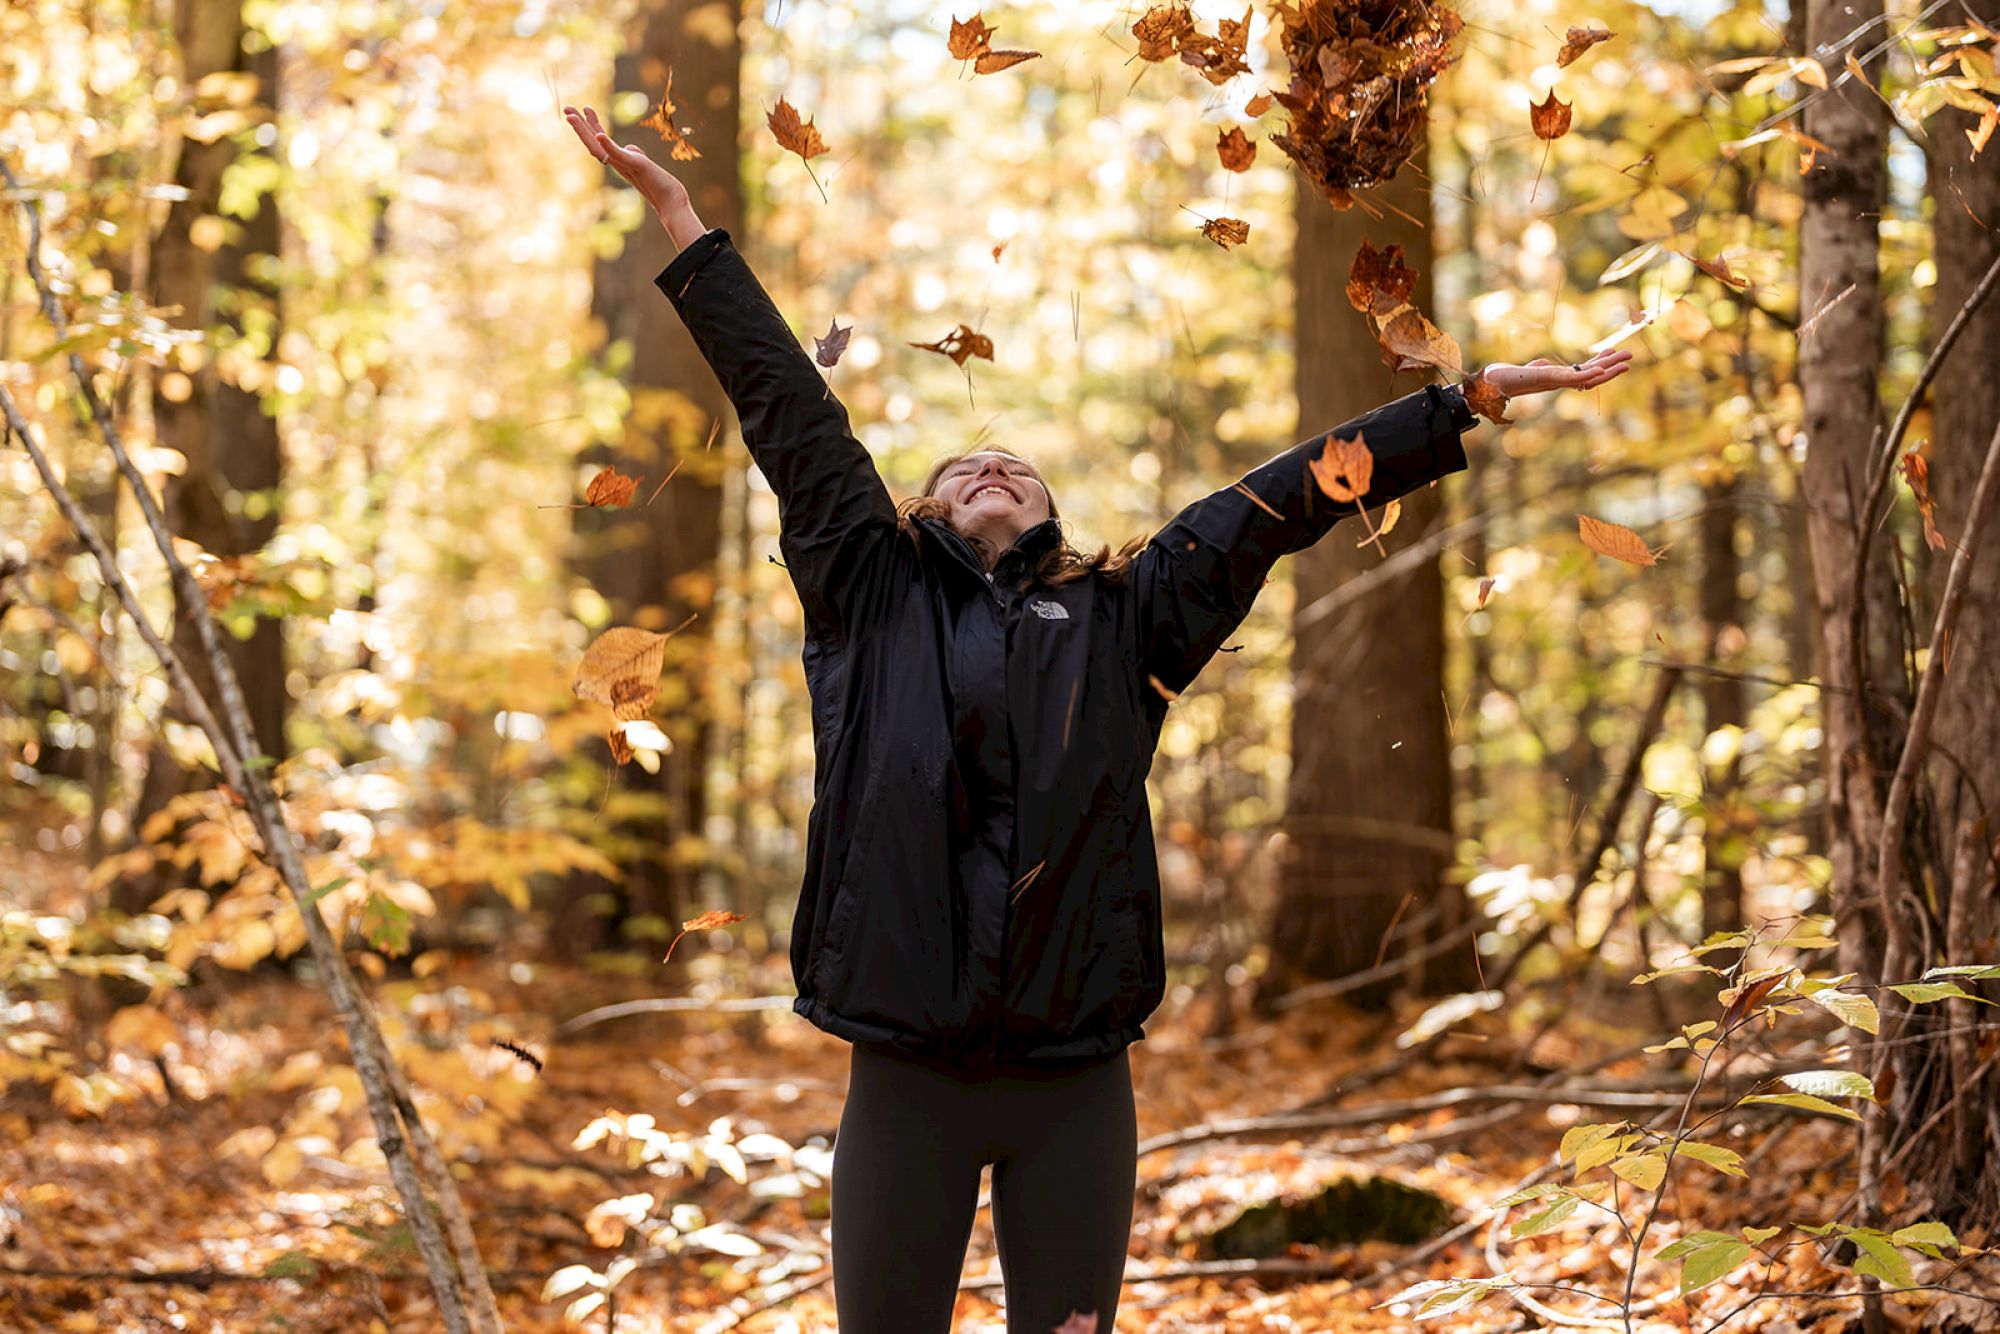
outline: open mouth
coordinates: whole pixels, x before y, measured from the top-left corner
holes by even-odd
[[[995,483],[986,483],[976,488],[965,497],[965,503],[969,505],[976,502],[984,495],[990,493],[998,493],[1017,503],[1020,499],[1008,487]]]

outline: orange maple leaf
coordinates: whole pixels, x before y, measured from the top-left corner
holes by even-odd
[[[767,113],[767,122],[777,141],[784,150],[796,153],[804,160],[827,153],[828,147],[810,119],[802,120],[798,111],[782,96],[775,109]]]
[[[1531,126],[1535,135],[1542,140],[1554,140],[1567,134],[1571,126],[1571,116],[1572,104],[1559,102],[1552,89],[1543,103],[1531,105]]]

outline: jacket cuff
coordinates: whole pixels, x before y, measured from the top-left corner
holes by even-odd
[[[732,242],[727,228],[712,227],[681,251],[655,278],[655,283],[670,299],[678,303],[684,295],[691,280],[700,267],[724,245]]]

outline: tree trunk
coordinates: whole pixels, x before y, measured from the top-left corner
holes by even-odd
[[[1949,643],[1930,647],[1948,656],[1927,771],[1920,834],[1942,926],[1942,952],[1922,964],[1991,962],[2000,957],[2000,908],[1996,908],[1996,802],[2000,794],[2000,548],[2000,517],[1988,512],[1973,552],[1964,610]],[[1976,1035],[1966,1032],[1916,1047],[1900,1058],[1899,1083],[1924,1090],[1924,1100],[1912,1109],[1923,1120],[1952,1098],[1948,1134],[1916,1147],[1906,1168],[1947,1217],[1991,1217],[2000,1204],[2000,1129],[1983,1111],[1994,1102],[1992,1073],[1982,1077]],[[2000,418],[2000,297],[1989,295],[1976,309],[1939,369],[1930,397],[1935,431],[1927,453],[1937,521],[1947,546],[1927,555],[1933,604],[1940,598],[1952,555],[1967,533],[1975,480]],[[1946,107],[1930,121],[1930,172],[1937,279],[1932,295],[1933,337],[1951,321],[2000,254],[2000,147],[1973,155],[1967,133],[1977,121],[1965,112]],[[1962,1027],[1979,1021],[1972,1001],[1956,1001],[1926,1014],[1933,1027]],[[1975,8],[1989,24],[2000,24],[2000,7],[1990,1]]]
[[[1801,335],[1798,367],[1807,444],[1803,484],[1817,611],[1824,722],[1823,763],[1828,794],[1832,905],[1840,942],[1840,968],[1874,982],[1882,950],[1881,921],[1872,913],[1873,851],[1879,830],[1880,784],[1894,761],[1900,701],[1908,697],[1891,563],[1885,549],[1871,563],[1865,585],[1866,643],[1858,654],[1850,630],[1860,509],[1869,485],[1870,449],[1880,412],[1877,384],[1884,327],[1877,264],[1877,228],[1885,196],[1886,111],[1875,90],[1850,77],[1807,105],[1804,130],[1828,145],[1805,176],[1800,242]],[[1839,53],[1848,34],[1882,15],[1881,0],[1809,0],[1805,50]],[[1855,680],[1858,661],[1867,679]],[[1835,77],[1841,62],[1829,57]]]
[[[275,199],[261,193],[249,218],[223,215],[222,179],[239,154],[230,136],[207,143],[185,140],[175,182],[187,194],[174,202],[152,251],[153,301],[170,310],[174,326],[206,332],[199,368],[182,359],[183,373],[165,370],[156,378],[153,413],[158,442],[187,459],[182,473],[167,478],[161,492],[171,530],[219,558],[257,552],[274,532],[281,457],[276,420],[262,410],[259,392],[277,344],[277,292],[257,273],[279,250],[279,217]],[[255,83],[197,97],[200,109],[214,110],[245,94],[257,120],[276,117],[279,53],[244,24],[239,0],[176,0],[174,22],[188,88],[210,75],[240,75]],[[260,617],[249,640],[232,640],[227,647],[246,696],[258,749],[275,761],[285,755],[286,682],[280,620]],[[201,779],[181,766],[164,744],[153,745],[133,827]],[[204,690],[211,690],[188,608],[175,605],[173,641]]]
[[[1743,642],[1744,612],[1738,590],[1742,566],[1735,547],[1741,478],[1726,462],[1706,489],[1700,527],[1702,557],[1700,599],[1710,661],[1727,668],[1732,645]],[[1703,933],[1737,930],[1744,924],[1742,865],[1746,848],[1745,832],[1733,827],[1740,748],[1732,743],[1723,762],[1703,765]],[[1744,682],[1730,676],[1704,675],[1700,683],[1705,730],[1711,734],[1725,727],[1741,727],[1746,719]]]
[[[709,727],[708,650],[722,532],[723,477],[733,455],[709,443],[711,428],[728,412],[727,398],[654,280],[676,253],[664,231],[649,214],[618,256],[598,263],[592,309],[612,343],[628,343],[631,409],[626,440],[595,460],[644,477],[643,497],[680,461],[676,477],[643,509],[578,513],[582,570],[612,609],[612,622],[666,630],[698,617],[670,642],[659,723],[673,742],[656,775],[628,764],[617,781],[654,798],[653,813],[628,821],[628,831],[644,850],[626,861],[621,916],[654,915],[673,920],[686,915],[698,879]],[[642,93],[656,107],[671,73],[676,126],[687,131],[701,158],[673,162],[655,132],[632,124],[612,128],[615,139],[642,144],[682,180],[703,223],[742,235],[742,201],[737,144],[741,52],[734,7],[697,0],[646,0],[613,71],[617,94]],[[575,946],[604,945],[603,916],[580,920],[573,911],[562,933]],[[594,877],[578,875],[571,885],[571,903],[584,903],[612,888]]]
[[[1330,979],[1371,967],[1394,925],[1384,958],[1396,957],[1459,927],[1467,906],[1442,873],[1452,860],[1451,779],[1444,698],[1444,638],[1441,572],[1433,559],[1335,614],[1301,621],[1295,633],[1292,763],[1286,828],[1296,851],[1283,870],[1280,901],[1270,932],[1273,990],[1303,979]],[[1428,273],[1432,254],[1427,231],[1387,210],[1379,220],[1333,210],[1309,185],[1296,193],[1295,305],[1297,390],[1302,438],[1416,388],[1387,370],[1363,320],[1343,295],[1350,264],[1364,236],[1378,246],[1402,244],[1408,263]],[[1375,547],[1356,548],[1359,523],[1347,523],[1297,558],[1294,568],[1297,613],[1382,559]],[[1416,542],[1443,521],[1440,489],[1426,488],[1404,498],[1402,519],[1390,543]],[[1472,986],[1470,942],[1407,975],[1428,992]],[[1377,197],[1425,222],[1429,212],[1427,190],[1406,170]],[[1403,981],[1392,978],[1351,994],[1352,1004],[1379,1008]],[[1414,299],[1426,310],[1431,304],[1428,279],[1420,281]]]

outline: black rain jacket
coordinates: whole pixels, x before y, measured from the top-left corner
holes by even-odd
[[[1277,557],[1309,547],[1355,507],[1329,502],[1307,472],[1329,435],[1363,433],[1376,461],[1367,501],[1376,506],[1467,466],[1459,434],[1474,421],[1457,391],[1429,386],[1293,447],[1176,515],[1135,558],[1124,582],[1094,574],[1054,587],[1034,585],[1033,565],[1062,536],[1054,519],[1023,533],[988,578],[970,545],[946,524],[917,519],[917,540],[899,530],[895,506],[846,414],[723,228],[692,242],[657,278],[734,405],[746,445],[780,502],[780,549],[805,611],[803,662],[812,704],[817,776],[790,950],[800,1015],[838,1037],[966,1069],[1037,1066],[1110,1054],[1136,1040],[1164,993],[1165,973],[1155,850],[1145,783],[1169,700],[1159,687],[1181,692],[1245,616]]]

